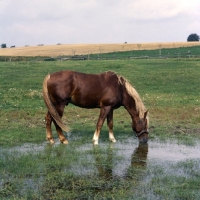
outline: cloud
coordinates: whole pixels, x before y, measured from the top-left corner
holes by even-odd
[[[125,15],[130,18],[132,18],[135,20],[149,20],[147,21],[154,20],[161,20],[176,17],[181,14],[187,13],[191,6],[188,6],[190,5],[183,3],[186,1],[182,0],[175,0],[177,1],[171,0],[161,0],[163,1],[157,0],[152,1],[146,0],[137,0],[135,1],[128,1],[129,3],[125,5],[124,6],[126,10]],[[121,10],[121,15],[123,14],[123,10]]]
[[[0,44],[5,42],[23,46],[27,44],[36,45],[39,43],[50,44],[54,44],[59,42],[64,43],[108,43],[130,41],[130,42],[177,41],[185,41],[190,32],[199,32],[200,3],[199,0],[149,0],[79,0],[42,0],[38,1],[32,0],[27,1],[25,0],[0,0],[0,27],[2,31],[0,35]]]

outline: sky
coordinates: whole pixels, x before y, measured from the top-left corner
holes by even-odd
[[[59,43],[64,44],[83,44],[116,43],[136,43],[167,42],[185,42],[190,33],[195,33],[200,36],[200,0],[0,0],[0,44],[6,43],[8,47],[14,45],[19,47],[27,45],[34,46],[39,44],[52,45]]]

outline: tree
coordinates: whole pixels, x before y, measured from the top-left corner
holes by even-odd
[[[6,44],[4,42],[2,45],[1,43],[1,48],[6,48]]]
[[[187,39],[188,42],[195,41],[199,41],[200,38],[198,37],[200,36],[195,33],[192,34],[190,34]]]

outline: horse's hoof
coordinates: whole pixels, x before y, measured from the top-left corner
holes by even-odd
[[[93,145],[98,145],[98,140],[96,140],[94,141],[93,139]]]
[[[68,142],[69,141],[65,140],[60,143],[64,144],[68,144]]]
[[[48,139],[50,138],[46,138],[47,142],[48,140],[50,144],[55,144],[55,142],[53,138]]]
[[[116,139],[114,138],[113,138],[109,140],[113,143],[116,143]]]

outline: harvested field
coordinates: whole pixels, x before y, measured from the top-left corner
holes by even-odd
[[[0,49],[0,56],[52,56],[50,57],[67,55],[68,56],[79,55],[96,54],[100,53],[117,52],[121,51],[142,50],[148,50],[168,48],[174,48],[185,47],[196,46],[200,45],[200,42],[172,42],[168,43],[146,43],[130,44],[126,43],[118,44],[76,44],[50,45],[44,46],[46,45],[38,46],[30,46],[22,47],[10,48]]]

